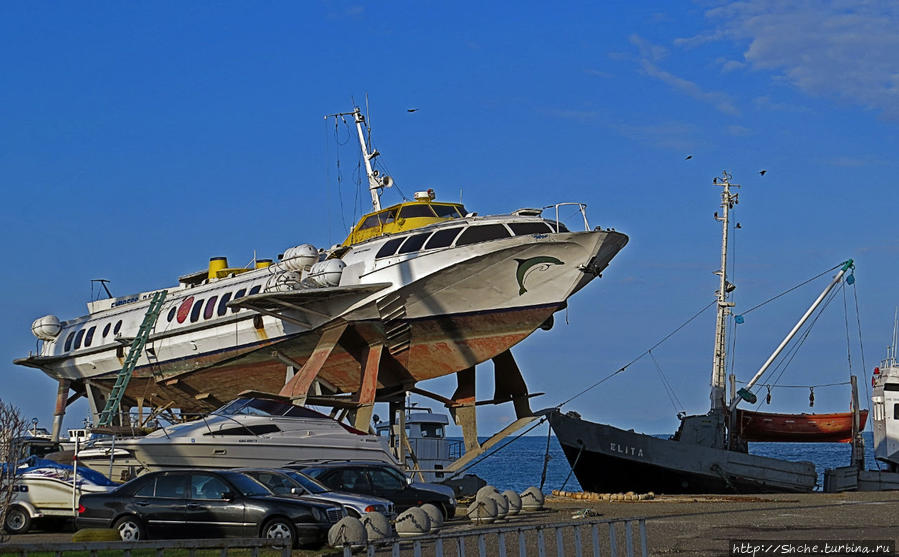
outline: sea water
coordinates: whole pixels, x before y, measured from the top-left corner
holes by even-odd
[[[477,475],[502,490],[512,489],[520,492],[531,486],[539,486],[544,473],[544,463],[547,452],[547,436],[523,436],[507,444],[499,443],[500,449],[479,460],[466,471]],[[749,453],[792,461],[809,461],[814,464],[818,473],[818,490],[822,488],[825,469],[850,465],[851,447],[849,443],[749,443]],[[546,494],[554,489],[564,489],[570,491],[580,491],[581,489],[555,436],[550,436],[549,441],[549,457],[546,468],[543,490]],[[866,469],[877,469],[873,456],[873,433],[864,431]],[[668,435],[658,435],[660,439]]]

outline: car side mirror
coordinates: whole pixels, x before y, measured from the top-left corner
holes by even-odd
[[[411,485],[413,482],[412,478],[410,477],[406,477],[406,483],[407,485]]]
[[[291,489],[290,487],[290,493],[294,495],[300,494],[300,490],[296,487],[292,487]]]

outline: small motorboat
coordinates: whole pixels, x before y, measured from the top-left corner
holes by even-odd
[[[21,463],[16,471],[12,497],[4,525],[6,531],[13,534],[23,534],[29,530],[34,520],[54,517],[59,518],[71,518],[76,515],[79,497],[85,493],[107,492],[115,488],[115,484],[98,472],[80,466],[76,471],[74,467],[35,457],[30,457]]]
[[[797,414],[769,413],[739,410],[740,436],[743,440],[753,442],[835,442],[846,443],[852,441],[852,412],[820,414]],[[869,410],[860,410],[859,415],[859,431],[864,429]]]

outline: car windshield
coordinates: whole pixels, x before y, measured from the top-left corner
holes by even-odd
[[[262,484],[249,476],[239,473],[228,474],[228,478],[240,492],[242,494],[246,496],[265,496],[270,495],[273,493]]]
[[[325,486],[312,478],[296,471],[290,471],[285,473],[292,479],[298,483],[310,493],[317,494],[323,493],[329,491]]]

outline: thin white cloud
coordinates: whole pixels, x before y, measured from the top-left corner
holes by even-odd
[[[808,107],[775,101],[769,96],[765,95],[754,98],[752,103],[758,108],[763,110],[794,112],[807,112],[810,110]]]
[[[671,121],[657,124],[644,125],[620,124],[614,127],[622,136],[639,142],[652,144],[659,147],[687,152],[691,151],[696,146],[696,127],[688,123]]]
[[[677,76],[659,67],[657,63],[667,56],[667,48],[655,45],[636,35],[632,35],[629,41],[640,49],[640,57],[639,62],[642,69],[645,74],[661,81],[672,88],[697,100],[711,105],[721,112],[733,115],[738,115],[739,111],[733,103],[729,95],[716,91],[706,91],[696,83],[687,79]]]
[[[552,115],[560,118],[584,122],[595,120],[601,115],[598,111],[586,110],[560,109],[551,109],[546,112]]]
[[[836,157],[827,161],[827,164],[839,167],[857,167],[880,166],[889,165],[890,163],[877,157],[865,155],[861,156],[844,156],[846,155]]]
[[[835,98],[879,112],[890,118],[899,118],[899,31],[899,4],[893,0],[871,0],[862,2],[835,0],[784,2],[780,0],[746,0],[721,5],[706,12],[709,21],[715,25],[716,32],[676,41],[676,46],[695,47],[713,40],[727,39],[745,44],[744,61],[753,69],[773,72],[776,77],[810,95]]]
[[[600,70],[594,69],[587,69],[583,71],[588,75],[608,79],[615,77],[611,73]]]
[[[750,135],[752,132],[750,129],[743,126],[737,125],[731,125],[727,127],[728,133],[733,136],[741,137]]]

